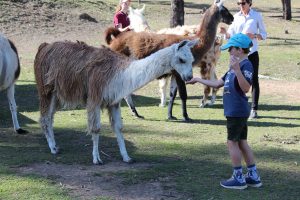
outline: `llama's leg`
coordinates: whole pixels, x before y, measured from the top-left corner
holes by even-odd
[[[176,81],[174,76],[172,74],[171,78],[170,89],[170,98],[168,106],[168,119],[171,120],[176,120],[177,118],[172,115],[172,111],[175,98],[177,94],[177,86]]]
[[[124,98],[127,104],[131,110],[132,114],[136,117],[138,118],[142,118],[143,119],[144,117],[139,115],[134,104],[132,99],[132,95],[129,95]]]
[[[93,148],[92,154],[93,158],[93,163],[96,164],[103,164],[103,162],[100,157],[99,150],[99,139],[100,135],[99,134],[101,126],[100,119],[100,108],[99,106],[93,107],[89,107],[91,106],[87,105],[88,129],[87,127],[88,134],[92,134]]]
[[[52,154],[56,154],[59,152],[59,148],[56,144],[53,129],[53,121],[56,107],[57,99],[55,94],[51,94],[53,95],[47,97],[45,96],[41,96],[40,98],[40,102],[41,116],[40,121],[41,127],[46,138],[50,149]]]
[[[129,157],[127,152],[123,135],[121,131],[122,127],[122,123],[120,105],[118,104],[116,105],[111,106],[107,109],[109,109],[110,120],[112,128],[116,135],[119,148],[120,152],[124,162],[130,163],[134,161]]]
[[[200,107],[203,108],[208,104],[207,102],[209,94],[211,90],[212,89],[208,86],[204,86],[204,92],[203,97],[201,102]]]
[[[14,130],[19,134],[24,134],[28,133],[28,131],[21,129],[18,122],[17,115],[17,107],[16,105],[14,93],[15,89],[14,85],[11,85],[7,90],[7,95],[9,106],[11,113],[13,123],[14,127]]]
[[[187,100],[187,93],[186,86],[185,82],[181,79],[180,75],[176,72],[175,74],[176,82],[178,89],[179,94],[182,102],[182,108],[183,120],[186,121],[186,122],[191,120],[188,115],[187,112],[186,102]]]
[[[215,102],[218,89],[217,88],[213,88],[212,92],[211,101],[210,105],[214,105]],[[211,80],[217,80],[217,76],[215,72],[215,68],[213,68],[211,76]]]
[[[170,78],[168,77],[164,77],[166,78],[159,79],[159,89],[161,96],[161,102],[159,106],[161,107],[165,107],[166,105],[166,95],[168,82]]]

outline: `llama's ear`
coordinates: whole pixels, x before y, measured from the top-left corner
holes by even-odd
[[[214,3],[216,5],[220,8],[223,6],[224,0],[215,0]]]
[[[142,13],[143,14],[145,10],[145,4],[143,4],[143,7],[139,10],[141,14]]]
[[[129,7],[129,13],[131,13],[131,15],[134,11],[132,7]]]
[[[199,44],[200,42],[200,40],[198,39],[193,39],[195,40],[188,41],[187,45],[191,48],[195,47],[194,46]]]
[[[178,45],[177,51],[178,50],[182,47],[186,45],[188,42],[188,40],[185,40],[181,41]]]
[[[178,49],[177,47],[178,50],[182,47],[186,45],[191,48],[195,47],[194,46],[199,44],[199,39],[197,39],[193,40],[189,41],[191,40],[185,40],[181,41],[178,45]]]

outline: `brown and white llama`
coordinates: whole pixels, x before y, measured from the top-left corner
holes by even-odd
[[[221,44],[222,46],[223,40],[221,36],[217,36],[214,43],[207,53],[203,57],[200,63],[196,66],[200,68],[200,74],[203,79],[216,80],[217,78],[215,71],[217,62],[219,60],[221,52],[220,48]],[[148,31],[151,30],[146,19],[144,15],[145,3],[142,9],[134,9],[130,7],[129,12],[129,16],[131,24],[131,28],[136,32]],[[178,26],[174,28],[165,28],[158,31],[155,33],[161,34],[165,34],[188,35],[195,35],[197,30],[199,30],[199,25],[184,25],[182,26]],[[202,99],[200,102],[200,107],[204,107],[207,105],[213,105],[216,98],[216,94],[218,89],[214,88],[212,90],[211,102],[208,102],[208,98],[211,90],[211,88],[207,86],[204,86],[204,94]],[[163,107],[166,105],[167,87],[170,77],[166,77],[159,79],[159,89],[161,96],[161,101],[160,106]],[[126,100],[133,113],[137,113],[135,107],[133,106]]]
[[[163,49],[141,60],[134,60],[113,51],[107,47],[103,46],[99,48],[89,46],[81,42],[76,43],[70,42],[57,42],[50,44],[45,43],[41,44],[36,55],[34,63],[34,70],[40,102],[40,109],[41,117],[40,119],[41,127],[45,135],[52,154],[57,154],[59,150],[54,138],[53,127],[54,114],[57,106],[62,105],[73,106],[82,103],[86,105],[88,120],[88,134],[92,134],[93,148],[92,154],[94,164],[99,164],[103,163],[100,157],[98,148],[99,140],[99,132],[101,128],[100,119],[100,109],[107,108],[109,112],[110,120],[112,128],[116,135],[120,151],[124,162],[132,162],[132,159],[128,156],[122,132],[122,123],[120,107],[120,102],[123,98],[156,78],[173,70],[177,72],[183,80],[190,80],[192,77],[192,63],[194,60],[191,50],[193,46],[198,44],[199,40],[187,41],[186,40]]]
[[[20,128],[17,117],[17,108],[14,94],[15,92],[15,83],[18,78],[20,74],[20,64],[17,49],[13,43],[13,42],[8,39],[4,36],[0,34],[0,91],[6,91],[7,93],[7,97],[12,117],[13,124],[15,132],[19,134],[25,134],[29,131],[23,130],[25,129]]]
[[[199,45],[195,46],[192,50],[195,60],[193,65],[199,64],[206,53],[211,47],[215,41],[218,24],[221,22],[228,24],[232,24],[233,17],[226,7],[223,6],[223,1],[215,0],[213,4],[205,11],[200,27],[195,36],[184,36],[168,34],[159,34],[144,32],[121,32],[114,28],[108,28],[105,33],[105,40],[113,50],[134,58],[141,59],[159,50],[160,49],[185,39],[192,39],[199,38],[201,42]],[[177,92],[177,86],[182,102],[182,111],[185,122],[190,120],[187,113],[186,106],[187,95],[185,83],[175,71],[172,74],[173,79],[176,80],[176,87],[173,87],[170,93],[170,101],[168,107],[168,119],[177,119],[172,114],[172,108]]]

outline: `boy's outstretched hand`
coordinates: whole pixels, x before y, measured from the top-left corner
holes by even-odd
[[[187,81],[186,80],[186,84],[194,84],[198,82],[197,79],[199,78],[195,77],[193,78],[191,80]]]

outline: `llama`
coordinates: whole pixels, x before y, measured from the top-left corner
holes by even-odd
[[[220,48],[223,43],[223,37],[221,36],[217,36],[214,43],[207,53],[202,58],[201,62],[196,65],[193,66],[195,67],[199,67],[200,69],[200,74],[202,78],[202,79],[211,80],[217,80],[217,76],[215,71],[217,62],[219,60],[221,52]],[[199,106],[201,108],[203,108],[208,105],[212,106],[215,102],[218,89],[217,88],[213,88],[211,89],[209,86],[204,85],[204,93]],[[159,89],[161,96],[161,100],[160,107],[164,107],[166,104],[166,99],[167,87],[170,77],[164,77],[160,79],[159,80]],[[211,99],[208,103],[209,95],[212,89],[212,92]],[[171,89],[175,83],[171,81]]]
[[[98,148],[100,127],[100,109],[107,108],[109,113],[111,126],[116,135],[120,152],[124,162],[130,163],[133,160],[128,156],[122,132],[122,123],[120,107],[120,101],[126,96],[158,77],[173,70],[177,72],[183,80],[190,80],[192,77],[192,63],[194,59],[190,49],[194,46],[198,44],[199,40],[187,41],[185,40],[163,49],[141,60],[134,60],[113,51],[107,47],[102,46],[99,48],[89,46],[82,42],[75,43],[71,42],[55,42],[50,44],[44,43],[40,45],[34,61],[34,70],[40,102],[40,122],[42,130],[46,137],[51,153],[56,154],[60,151],[56,144],[53,131],[53,123],[55,110],[60,105],[71,106],[75,106],[80,103],[86,105],[88,120],[88,125],[87,132],[92,135],[93,146],[92,155],[94,164],[102,164]]]
[[[185,39],[192,39],[199,38],[201,42],[199,45],[195,46],[192,50],[195,60],[193,64],[195,66],[199,64],[206,53],[211,47],[215,40],[218,25],[221,21],[227,24],[232,24],[233,17],[226,7],[223,6],[223,1],[216,0],[205,12],[200,27],[195,36],[184,36],[169,34],[159,34],[144,32],[121,32],[114,28],[108,28],[105,33],[105,40],[113,50],[138,59],[143,58],[157,51],[162,48],[166,47]],[[171,98],[168,107],[168,119],[177,119],[172,114],[172,108],[177,92],[177,87],[182,101],[182,112],[184,121],[189,121],[190,119],[187,113],[186,106],[187,95],[185,83],[176,72],[172,72],[172,77],[176,82],[177,86],[173,87],[170,93]]]
[[[207,53],[203,56],[202,60],[198,66],[196,66],[200,68],[200,74],[203,79],[216,80],[217,78],[215,71],[216,64],[219,59],[221,53],[220,46],[222,45],[223,41],[221,36],[217,36],[214,43]],[[129,17],[132,25],[132,29],[136,32],[147,31],[151,30],[145,17],[143,13],[145,9],[145,3],[142,9],[134,9],[130,7],[129,12]],[[195,35],[197,30],[199,29],[199,25],[185,25],[183,26],[178,26],[174,28],[165,28],[158,31],[155,33],[161,34],[165,34],[188,35]],[[216,98],[216,94],[218,89],[214,88],[212,90],[211,102],[207,102],[211,88],[207,86],[204,86],[204,94],[202,99],[200,102],[201,109],[207,105],[213,105]],[[169,81],[169,77],[166,77],[159,79],[159,90],[161,94],[161,101],[160,106],[163,107],[166,105],[166,99],[167,85]],[[133,113],[137,113],[136,109],[133,104],[127,103],[131,109]]]
[[[200,26],[198,25],[185,25],[181,26],[177,26],[173,28],[164,28],[156,32],[158,34],[174,34],[179,35],[192,36],[196,35],[197,31],[197,29],[198,31]]]
[[[145,5],[145,3],[141,9],[134,9],[131,7],[129,7],[129,12],[128,16],[130,20],[130,25],[131,29],[135,31],[135,32],[150,31],[150,28],[147,21],[146,20],[144,16]]]
[[[17,49],[13,43],[13,42],[8,39],[4,36],[0,34],[0,91],[4,91],[4,89],[7,93],[7,97],[12,117],[13,124],[15,132],[19,134],[25,134],[29,132],[25,130],[24,129],[20,128],[17,117],[17,108],[14,95],[15,91],[15,83],[18,78],[20,74],[20,64]]]
[[[140,32],[144,31],[153,32],[150,27],[144,15],[145,7],[145,3],[141,9],[134,9],[131,7],[129,7],[129,12],[128,16],[130,20],[130,26],[132,30],[136,32]],[[199,29],[199,25],[184,25],[182,26],[178,26],[174,28],[165,28],[158,31],[155,33],[162,34],[168,34],[187,35],[195,35],[198,29]]]

